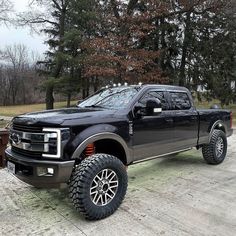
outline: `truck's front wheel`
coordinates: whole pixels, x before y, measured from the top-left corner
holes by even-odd
[[[73,204],[79,212],[81,212],[87,219],[94,220],[98,220],[106,217],[112,214],[120,205],[126,193],[127,187],[127,174],[126,169],[123,163],[117,158],[113,156],[105,154],[96,154],[89,157],[84,160],[76,167],[72,174],[71,179],[69,185],[69,191]]]
[[[214,130],[212,134],[211,139],[209,144],[203,146],[202,150],[203,156],[205,160],[208,164],[212,164],[215,165],[219,164],[223,162],[226,156],[227,150],[227,140],[226,136],[224,132],[220,130]]]

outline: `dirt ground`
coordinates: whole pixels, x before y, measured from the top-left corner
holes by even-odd
[[[229,139],[228,156],[224,163],[218,166],[211,166],[204,163],[200,151],[195,150],[180,154],[175,157],[162,158],[129,167],[129,185],[127,195],[123,203],[117,212],[108,218],[100,221],[90,222],[85,220],[76,212],[67,196],[67,187],[60,190],[41,190],[28,186],[11,175],[5,170],[0,170],[0,235],[86,235],[106,236],[121,235],[189,235],[193,236],[208,235],[220,235],[235,236],[236,230],[236,134]]]

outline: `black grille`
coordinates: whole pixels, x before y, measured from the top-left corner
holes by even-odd
[[[14,124],[13,122],[13,130],[16,130],[26,132],[37,133],[42,132],[42,127],[37,127],[24,125]]]
[[[35,152],[26,150],[20,149],[16,147],[12,146],[12,151],[16,153],[17,154],[32,158],[38,159],[42,158],[42,153],[40,152]]]

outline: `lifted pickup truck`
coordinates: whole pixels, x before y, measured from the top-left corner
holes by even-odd
[[[75,207],[88,219],[102,219],[112,214],[119,206],[124,198],[127,188],[127,166],[138,162],[181,152],[195,147],[198,149],[202,148],[203,157],[208,164],[220,164],[225,159],[227,150],[227,136],[232,135],[232,113],[227,110],[214,109],[204,110],[198,110],[194,107],[191,95],[187,88],[163,85],[134,85],[130,86],[110,87],[101,90],[85,100],[75,108],[46,111],[26,114],[14,118],[10,130],[10,146],[6,151],[8,169],[21,180],[36,187],[54,187],[63,183],[69,183],[69,194]]]

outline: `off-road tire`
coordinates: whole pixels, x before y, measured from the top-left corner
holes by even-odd
[[[127,173],[125,166],[119,159],[111,155],[103,154],[95,154],[83,160],[78,166],[76,166],[70,179],[69,186],[69,195],[75,207],[86,219],[91,220],[99,220],[109,216],[115,212],[118,208],[122,202],[125,196],[127,188],[127,184],[128,180]],[[90,189],[95,178],[101,171],[107,169],[114,171],[117,177],[118,182],[118,186],[114,197],[108,204],[103,206],[99,206],[94,203],[90,194]]]
[[[210,142],[209,144],[203,146],[202,151],[203,157],[208,164],[216,165],[222,163],[224,160],[226,156],[227,152],[227,140],[226,136],[224,132],[220,130],[214,130],[211,137]],[[220,137],[223,141],[223,153],[219,156],[217,156],[217,141]]]

